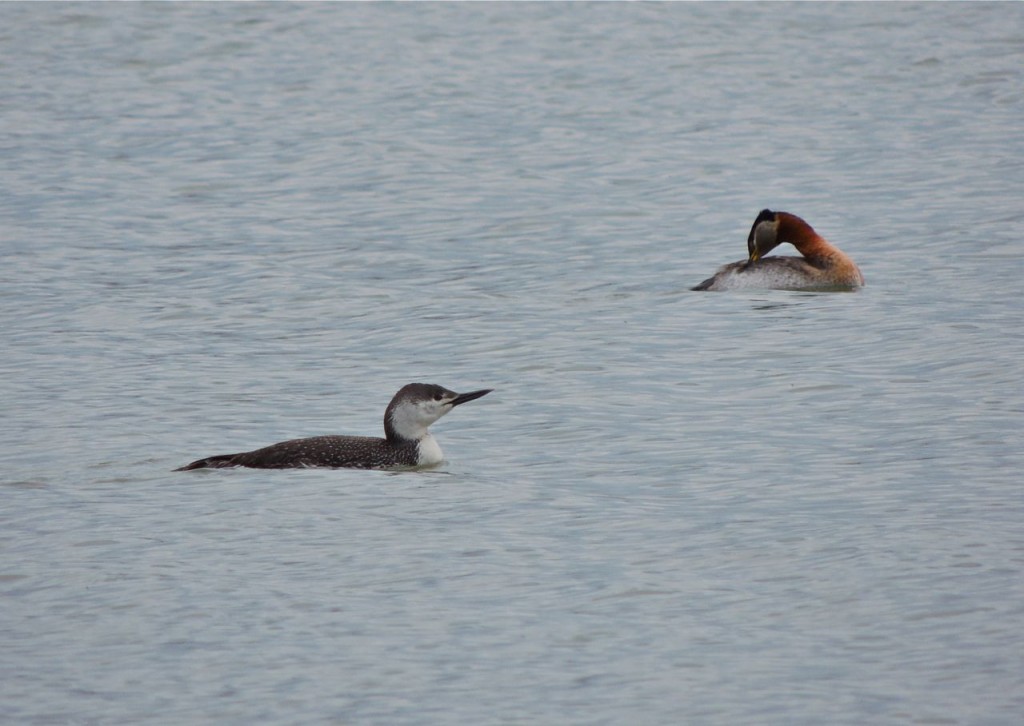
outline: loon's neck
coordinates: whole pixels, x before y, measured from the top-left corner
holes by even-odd
[[[422,466],[440,464],[443,460],[443,453],[441,447],[429,432],[417,442],[418,465]]]

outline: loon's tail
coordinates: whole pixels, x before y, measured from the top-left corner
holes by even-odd
[[[182,467],[176,469],[173,471],[185,471],[203,468],[223,468],[236,466],[234,460],[237,454],[231,454],[229,455],[220,455],[208,457],[194,461]]]

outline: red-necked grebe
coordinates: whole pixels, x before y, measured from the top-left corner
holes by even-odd
[[[852,259],[821,236],[803,219],[787,212],[764,210],[756,218],[748,237],[748,260],[724,265],[712,277],[691,289],[716,291],[749,288],[764,288],[802,290],[853,289],[864,285],[864,277]],[[802,257],[763,257],[780,244],[789,242],[801,253]]]

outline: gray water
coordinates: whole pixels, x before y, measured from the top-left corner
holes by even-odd
[[[0,452],[0,722],[16,724],[741,724],[1011,724],[1024,720],[1024,325],[1021,321],[1024,201],[1024,6],[1017,4],[599,4],[465,5],[7,4],[0,5],[0,326]],[[395,473],[338,470],[170,472],[191,459],[319,433],[380,434],[384,405],[408,381],[497,390],[434,425],[448,462],[435,471]],[[719,265],[743,258],[749,224],[763,207],[799,213],[858,262],[869,283],[858,293],[689,292]]]

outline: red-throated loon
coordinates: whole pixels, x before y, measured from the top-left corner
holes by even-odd
[[[485,396],[493,388],[459,394],[438,385],[411,382],[399,390],[388,405],[384,417],[385,438],[372,437],[331,435],[290,440],[247,452],[206,457],[175,470],[180,471],[204,468],[243,467],[275,469],[279,468],[338,467],[373,469],[433,466],[444,461],[441,449],[427,428],[457,405]]]
[[[774,212],[766,209],[760,212],[751,229],[748,239],[748,260],[722,266],[715,275],[691,289],[713,291],[752,288],[766,288],[796,290],[850,290],[864,285],[864,278],[856,264],[844,253],[821,236],[803,219],[787,212]],[[803,257],[763,257],[779,244],[789,242],[801,253]]]

